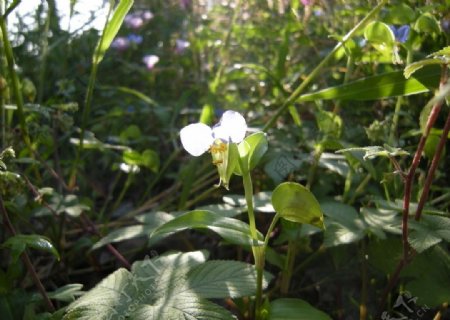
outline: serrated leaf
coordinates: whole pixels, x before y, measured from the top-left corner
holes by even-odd
[[[43,236],[39,235],[26,235],[20,234],[11,237],[7,239],[7,241],[2,244],[2,246],[11,248],[13,253],[13,259],[17,260],[20,255],[27,247],[42,251],[48,252],[54,256],[59,260],[60,258],[59,254],[55,247],[52,244],[49,239]]]
[[[222,216],[213,212],[204,210],[194,210],[176,218],[164,224],[155,230],[151,235],[151,237],[164,235],[168,235],[173,233],[192,228],[197,229],[208,229],[215,232],[230,243],[241,245],[248,245],[252,246],[257,245],[261,245],[262,241],[253,240],[251,235],[249,225],[239,220]],[[258,233],[259,240],[263,239],[262,235]]]
[[[237,318],[224,308],[206,300],[193,297],[185,298],[180,297],[173,300],[168,304],[164,301],[155,305],[144,305],[140,306],[130,315],[130,319],[137,320],[180,320],[184,319],[195,320],[235,320]]]
[[[426,92],[438,88],[441,72],[439,67],[434,65],[426,67],[414,73],[409,79],[405,79],[402,71],[392,72],[365,78],[339,86],[331,87],[315,92],[302,95],[296,100],[299,102],[336,99],[337,100],[350,100],[361,101],[382,99],[391,97],[412,95]]]
[[[420,253],[435,245],[439,243],[443,240],[450,242],[450,218],[435,216],[424,215],[420,222],[412,221],[411,220],[410,227],[412,230],[409,234],[408,241],[413,248],[419,253]]]
[[[120,0],[111,18],[106,25],[104,29],[94,54],[93,61],[94,64],[98,64],[102,61],[104,56],[106,52],[110,46],[114,38],[117,34],[121,26],[126,15],[130,9],[134,1],[132,0]]]
[[[309,224],[324,229],[323,215],[319,203],[311,192],[303,186],[297,183],[289,182],[285,182],[276,187],[272,195],[272,204],[276,212],[283,218],[290,221]]]
[[[315,308],[305,301],[300,299],[285,298],[275,300],[270,303],[269,320],[331,320],[331,317],[325,313]]]
[[[216,298],[231,297],[233,298],[252,295],[256,294],[256,268],[252,265],[238,261],[209,261],[193,268],[186,274],[186,281],[184,285],[176,288],[174,292],[175,295],[182,295],[188,293],[193,293],[202,298]],[[268,283],[272,277],[269,273],[264,273],[263,288],[267,287]]]

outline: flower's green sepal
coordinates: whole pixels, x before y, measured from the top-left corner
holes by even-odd
[[[268,149],[268,144],[265,132],[257,132],[247,137],[240,143],[238,147],[241,160],[242,164],[235,167],[234,173],[241,176],[243,172],[247,172],[254,169]]]

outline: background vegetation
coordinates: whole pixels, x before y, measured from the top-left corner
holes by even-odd
[[[15,25],[6,23],[26,1],[2,1],[0,86],[1,120],[0,191],[0,316],[4,319],[183,319],[188,315],[194,319],[396,319],[450,319],[448,304],[450,300],[450,189],[449,156],[446,149],[450,120],[447,106],[450,17],[450,1],[232,0],[226,1],[174,0],[109,1],[105,29],[66,30],[59,25],[60,15],[54,0],[42,1],[35,12],[30,12],[32,23],[19,17]],[[193,122],[216,123],[225,109],[239,111],[246,119],[250,132],[264,131],[269,147],[251,173],[256,224],[263,235],[268,234],[262,306],[254,306],[256,285],[253,255],[247,230],[249,203],[239,176],[232,176],[229,189],[213,187],[220,180],[209,156],[192,157],[181,148],[179,129]],[[278,202],[271,192],[285,180],[306,186],[305,197],[318,202],[325,229],[302,218],[284,220],[271,228]],[[301,218],[309,212],[307,204],[296,212]],[[176,305],[183,311],[166,310],[164,303]],[[70,1],[73,17],[77,16],[77,1]]]

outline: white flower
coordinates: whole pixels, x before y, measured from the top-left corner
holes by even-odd
[[[154,67],[159,61],[160,60],[158,56],[154,55],[147,55],[143,57],[143,61],[146,66],[148,70],[152,70]]]
[[[234,111],[229,110],[224,112],[219,123],[212,128],[202,123],[197,123],[191,124],[181,129],[180,134],[181,141],[184,148],[187,152],[194,156],[199,156],[212,148],[215,149],[217,148],[214,144],[219,146],[230,142],[235,143],[239,143],[244,139],[247,128],[246,122],[242,115]]]

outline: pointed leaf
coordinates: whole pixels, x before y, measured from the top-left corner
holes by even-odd
[[[185,284],[177,288],[174,293],[175,295],[190,293],[194,293],[198,296],[204,298],[216,298],[233,297],[231,298],[253,295],[256,293],[256,268],[252,265],[238,261],[209,261],[195,267],[187,273],[187,278]],[[273,276],[265,272],[263,282],[263,288],[267,287],[268,283]]]
[[[272,197],[272,203],[275,210],[283,218],[290,221],[309,224],[324,229],[323,215],[319,203],[311,192],[303,186],[297,183],[289,182],[281,183],[273,192]]]
[[[409,79],[405,79],[402,71],[392,72],[365,78],[343,85],[328,88],[315,92],[302,95],[298,98],[297,102],[311,101],[323,99],[324,100],[334,99],[341,100],[351,100],[360,101],[381,99],[398,96],[405,96],[427,92],[438,87],[441,72],[440,67],[431,65],[417,71]]]
[[[60,257],[56,249],[52,244],[49,239],[43,236],[34,234],[32,235],[24,235],[20,234],[9,238],[2,246],[8,247],[12,249],[13,253],[14,260],[16,260],[24,250],[28,247],[50,253],[56,257],[59,261]]]
[[[262,245],[261,241],[252,240],[249,225],[239,220],[222,216],[213,212],[204,210],[195,210],[178,217],[164,224],[155,230],[151,235],[151,237],[163,235],[167,235],[184,230],[193,228],[200,229],[208,229],[215,232],[230,243],[241,245]],[[261,234],[258,234],[259,240],[263,239]]]
[[[121,0],[117,6],[114,12],[112,17],[105,27],[105,28],[97,46],[94,56],[93,61],[94,64],[99,64],[102,60],[106,52],[110,46],[114,38],[118,32],[121,26],[126,15],[130,9],[133,3],[133,0]]]

